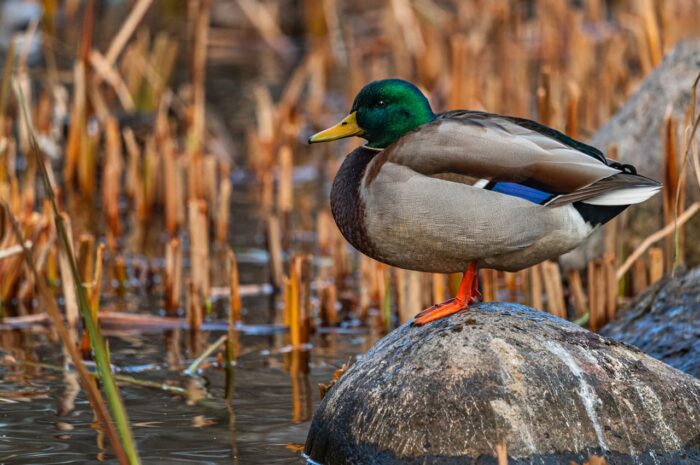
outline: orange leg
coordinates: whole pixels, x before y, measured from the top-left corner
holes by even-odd
[[[432,321],[442,318],[457,312],[465,308],[471,303],[475,302],[477,298],[481,298],[481,294],[478,290],[478,275],[475,263],[471,261],[462,278],[457,295],[453,298],[424,310],[417,314],[413,322],[413,326],[420,326]]]

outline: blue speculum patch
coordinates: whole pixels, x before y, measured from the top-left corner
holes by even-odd
[[[508,182],[499,182],[494,184],[491,188],[492,191],[521,198],[537,204],[543,204],[554,197],[555,195],[550,193],[516,183]]]

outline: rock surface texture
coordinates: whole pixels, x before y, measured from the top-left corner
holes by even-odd
[[[518,305],[503,303],[486,303],[422,327],[401,326],[379,342],[344,374],[323,400],[314,416],[304,451],[311,459],[324,465],[355,464],[495,464],[495,445],[506,442],[511,464],[568,464],[572,460],[580,464],[591,454],[604,455],[609,464],[700,464],[700,381],[651,358],[632,347],[599,336],[548,314]]]
[[[626,343],[633,344],[647,354],[700,379],[700,267],[684,273],[682,272],[674,277],[667,276],[640,295],[624,310],[618,312],[616,319],[601,330],[601,334]]]

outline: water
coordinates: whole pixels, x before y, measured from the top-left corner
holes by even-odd
[[[224,400],[225,374],[223,369],[215,366],[204,369],[197,379],[188,379],[180,370],[169,368],[166,361],[178,360],[177,350],[187,353],[188,333],[171,331],[145,334],[127,333],[108,335],[113,363],[133,377],[184,386],[193,393],[205,397],[194,403],[181,396],[155,389],[123,385],[121,391],[128,409],[133,430],[143,462],[151,464],[181,463],[202,464],[239,463],[281,464],[304,463],[298,450],[305,440],[311,413],[319,401],[318,383],[328,383],[337,368],[350,356],[365,349],[367,336],[333,334],[314,337],[315,348],[309,352],[289,353],[271,336],[245,336],[240,339],[241,353],[235,368],[234,394],[231,404]],[[84,394],[79,392],[76,375],[23,365],[0,366],[0,398],[6,399],[0,408],[0,464],[71,464],[116,463],[115,457],[100,445],[104,440],[93,423],[93,414]],[[25,354],[34,353],[43,363],[60,366],[64,359],[57,345],[47,339],[46,334],[36,335],[26,331],[3,332],[0,337],[21,339],[34,345]],[[295,374],[289,367],[292,357],[309,358],[307,375],[303,367]],[[205,341],[212,342],[222,333],[201,334]]]

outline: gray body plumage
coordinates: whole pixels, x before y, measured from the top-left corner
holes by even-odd
[[[571,205],[551,208],[465,184],[425,176],[406,167],[387,162],[373,181],[367,185],[361,184],[361,195],[365,200],[365,226],[370,237],[382,239],[375,242],[374,258],[385,263],[402,268],[421,271],[446,273],[464,271],[469,261],[476,260],[478,266],[509,271],[519,270],[564,253],[576,247],[592,230]]]

